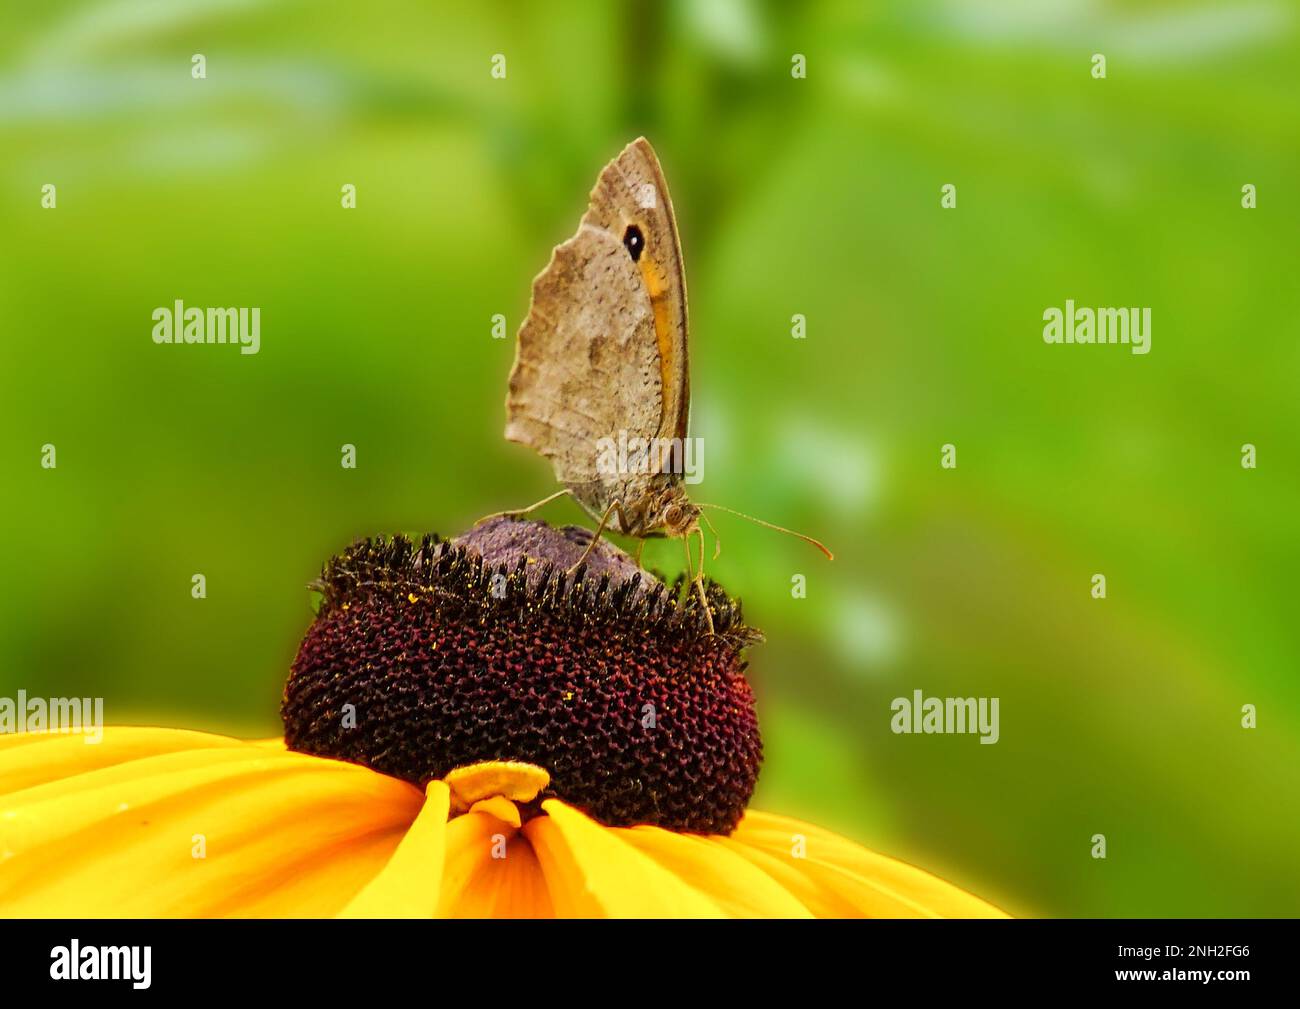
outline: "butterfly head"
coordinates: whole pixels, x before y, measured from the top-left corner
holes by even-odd
[[[700,509],[689,501],[680,487],[673,487],[666,492],[660,502],[659,523],[667,536],[683,538],[689,535],[698,528]]]

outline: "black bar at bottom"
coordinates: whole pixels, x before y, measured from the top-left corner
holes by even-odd
[[[27,992],[91,995],[113,988],[131,994],[259,994],[379,996],[392,985],[411,985],[434,1000],[465,983],[483,987],[486,998],[539,997],[551,984],[613,1000],[618,993],[723,995],[788,979],[817,1000],[848,983],[865,998],[902,989],[917,995],[1121,991],[1183,995],[1213,992],[1213,997],[1295,990],[1295,921],[1177,920],[1078,921],[658,922],[626,921],[514,922],[496,921],[150,921],[0,920],[0,966],[6,996]]]

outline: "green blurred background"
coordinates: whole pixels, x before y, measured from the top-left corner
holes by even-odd
[[[819,535],[838,552],[830,565],[803,545],[722,515],[723,557],[711,567],[769,636],[751,657],[768,755],[754,805],[807,818],[944,875],[1020,915],[1290,915],[1300,910],[1300,696],[1295,591],[1300,548],[1300,441],[1296,173],[1300,144],[1297,8],[1284,3],[708,3],[472,4],[118,0],[5,5],[0,20],[0,471],[4,473],[0,694],[104,695],[107,719],[274,735],[283,676],[312,613],[306,585],[327,556],[361,534],[435,529],[452,535],[481,514],[534,501],[554,489],[548,464],[502,438],[504,387],[532,278],[575,227],[598,168],[640,133],[658,148],[675,200],[691,288],[694,433],[706,443],[706,480],[696,494]],[[153,345],[150,312],[174,301],[262,307],[262,351]],[[890,701],[920,688],[928,695],[1001,697],[1001,740],[891,734]],[[1152,308],[1153,350],[1044,345],[1042,312],[1065,302]],[[654,543],[648,560],[675,573],[680,547]],[[552,521],[585,521],[573,505],[555,504]],[[1090,598],[1092,573],[1107,574],[1109,598]],[[1239,465],[1244,442],[1258,445],[1259,469]],[[358,209],[340,209],[342,184],[356,184]],[[208,599],[191,599],[192,573],[207,575]],[[493,314],[507,316],[510,339],[491,339]],[[1091,78],[1092,53],[1107,55],[1108,79]],[[191,54],[207,56],[207,80],[191,79]],[[1244,183],[1258,186],[1258,210],[1241,209]],[[57,210],[40,208],[43,184],[57,184]],[[357,445],[358,469],[340,467],[342,444]],[[43,444],[57,445],[57,470],[40,468]],[[957,210],[939,208],[945,183],[957,185]],[[1107,835],[1108,858],[1090,857],[1092,834]],[[1258,705],[1258,729],[1240,727],[1245,703]],[[940,445],[951,442],[960,464],[941,470]],[[807,339],[791,339],[793,314],[807,315]],[[792,575],[807,575],[807,599],[791,598]],[[507,56],[505,80],[489,75],[494,53]],[[793,54],[807,57],[807,79],[790,76]]]

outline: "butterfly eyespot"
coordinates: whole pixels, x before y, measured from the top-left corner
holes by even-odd
[[[633,261],[638,261],[645,245],[644,237],[639,227],[635,225],[628,225],[623,238],[623,243],[627,249]]]

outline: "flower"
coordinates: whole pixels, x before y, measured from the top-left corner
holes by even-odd
[[[606,827],[558,798],[542,801],[540,813],[525,820],[521,806],[536,794],[546,772],[529,765],[483,764],[429,783],[426,790],[355,764],[288,751],[280,740],[253,742],[177,729],[108,727],[96,746],[75,735],[28,733],[0,737],[0,913],[18,917],[615,916],[845,917],[1001,916],[995,908],[920,869],[864,849],[826,831],[785,817],[749,811],[730,835],[697,836],[651,826]]]
[[[727,833],[739,822],[757,781],[762,751],[753,694],[744,676],[743,648],[758,637],[720,588],[712,593],[713,634],[684,582],[670,589],[602,541],[572,577],[564,572],[583,555],[589,532],[524,521],[489,520],[451,545],[430,536],[417,544],[403,537],[357,543],[327,564],[317,585],[323,597],[293,665],[282,704],[286,743],[294,750],[353,761],[422,786],[459,766],[508,758],[543,766],[553,780],[548,792],[611,826],[649,824],[698,833]]]
[[[1003,916],[995,907],[917,868],[872,852],[815,826],[746,808],[758,771],[762,747],[741,653],[758,635],[742,622],[739,606],[711,586],[712,634],[693,596],[642,573],[619,551],[600,544],[573,577],[563,573],[587,545],[578,533],[527,522],[490,522],[455,543],[367,540],[330,562],[321,577],[321,608],[298,653],[284,695],[285,739],[250,741],[178,729],[109,727],[97,745],[75,735],[28,733],[0,737],[0,913],[12,916],[110,917],[694,917]]]

